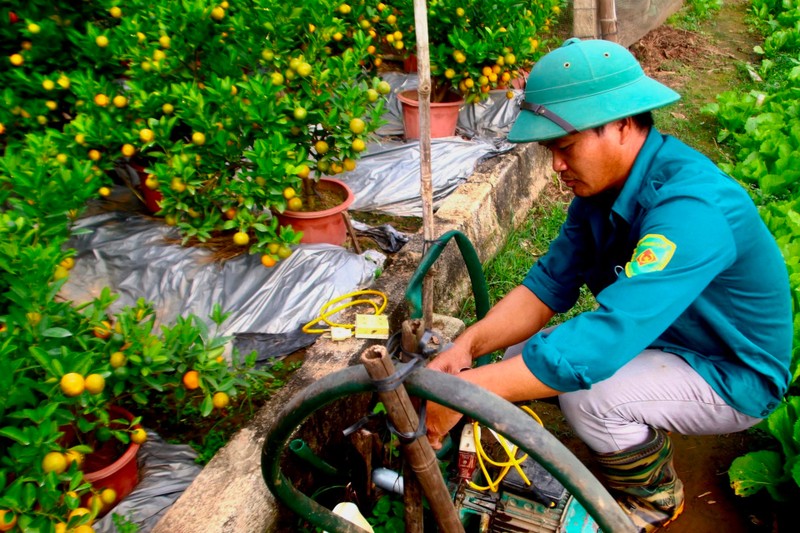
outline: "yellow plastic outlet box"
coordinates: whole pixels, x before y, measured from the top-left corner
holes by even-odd
[[[361,339],[382,339],[384,340],[389,338],[389,324],[387,315],[377,315],[357,314],[355,325],[355,337]]]

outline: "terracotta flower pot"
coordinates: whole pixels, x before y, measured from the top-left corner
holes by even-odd
[[[519,76],[512,80],[511,85],[514,89],[524,90],[526,86],[528,76],[530,71],[522,69],[519,72]]]
[[[153,190],[148,187],[144,185],[141,185],[141,190],[145,205],[150,212],[154,214],[161,210],[159,203],[163,198],[162,193],[157,190]]]
[[[153,214],[157,213],[160,209],[159,203],[163,197],[160,191],[151,189],[145,185],[145,181],[147,174],[145,167],[137,163],[129,162],[129,164],[137,173],[139,177],[139,189],[142,195],[146,208]]]
[[[344,218],[344,213],[354,200],[354,195],[348,186],[339,180],[331,178],[323,178],[315,185],[319,189],[324,189],[341,192],[344,198],[343,202],[335,207],[320,211],[307,212],[301,211],[291,211],[287,210],[282,213],[276,214],[281,225],[291,225],[295,231],[303,231],[302,243],[326,243],[341,246],[347,241],[347,227]]]
[[[411,54],[404,59],[403,64],[403,71],[407,73],[414,73],[418,71],[418,62],[416,54]]]
[[[443,102],[431,102],[430,107],[431,138],[454,136],[460,109],[464,102],[463,98],[456,93],[448,92]],[[398,93],[398,98],[402,105],[405,135],[406,139],[418,139],[420,135],[420,127],[418,93],[415,89]]]
[[[105,514],[124,498],[133,491],[139,480],[137,457],[140,448],[139,444],[129,442],[120,453],[120,442],[113,437],[103,443],[96,446],[94,451],[84,458],[83,468],[85,480],[91,484],[97,493],[109,487],[117,493],[115,501],[105,506],[98,516]],[[131,422],[135,416],[123,408],[111,405],[109,412],[111,420],[125,419]],[[77,439],[71,427],[64,428],[65,433],[64,438],[66,443]]]

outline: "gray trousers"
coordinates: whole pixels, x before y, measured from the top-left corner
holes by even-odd
[[[685,435],[726,434],[745,430],[761,420],[747,415],[729,406],[708,384],[701,376],[680,357],[663,351],[650,349],[644,351],[606,380],[593,384],[591,388],[562,394],[558,397],[563,415],[578,436],[596,453],[612,453],[636,447],[652,438],[651,427]],[[506,350],[505,357],[519,356],[524,342]]]

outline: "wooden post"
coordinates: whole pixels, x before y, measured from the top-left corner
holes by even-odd
[[[426,242],[432,242],[435,237],[433,221],[433,203],[431,157],[430,116],[430,97],[431,93],[430,60],[427,17],[427,9],[425,0],[414,0],[414,11],[417,42],[418,80],[419,78],[418,93],[420,133],[419,143],[420,149],[420,191],[422,202],[423,237]],[[423,281],[423,320],[426,325],[432,325],[433,305],[433,282],[430,272]]]
[[[403,468],[404,485],[405,529],[406,533],[420,533],[424,532],[422,497],[420,484],[409,462],[406,461]],[[401,329],[402,333],[401,340],[402,349],[409,353],[416,353],[418,349],[418,344],[421,331],[421,320],[405,320],[402,324]],[[401,357],[401,361],[407,362],[406,357]]]
[[[403,496],[405,527],[404,531],[407,533],[424,533],[424,523],[421,486],[410,464],[406,462],[403,467]]]
[[[401,446],[412,471],[416,476],[427,498],[439,528],[443,532],[463,533],[464,529],[453,504],[449,492],[440,472],[435,454],[425,435]],[[402,385],[391,391],[378,392],[378,396],[385,407],[390,421],[399,432],[411,434],[418,430],[419,419],[406,390]],[[380,345],[375,345],[362,352],[361,360],[372,380],[384,379],[394,374],[395,370],[392,362],[385,348]]]
[[[373,470],[372,462],[373,449],[375,442],[376,435],[363,428],[361,428],[350,436],[351,443],[364,462],[365,475],[365,479],[359,481],[357,486],[363,486],[367,497],[370,497],[372,484],[371,479],[371,473]]]

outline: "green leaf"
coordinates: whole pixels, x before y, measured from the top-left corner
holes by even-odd
[[[765,487],[779,484],[785,478],[781,456],[778,452],[767,450],[761,450],[736,458],[733,462],[728,472],[731,486],[736,495],[747,497],[755,494]]]
[[[63,338],[72,336],[72,333],[68,330],[64,328],[56,327],[52,327],[54,328],[49,328],[45,330],[42,334],[46,337],[57,338]]]
[[[386,526],[387,531],[405,531],[405,526],[404,519],[396,516],[390,518]]]
[[[201,415],[204,417],[208,416],[212,412],[213,408],[213,402],[211,397],[208,393],[204,399],[201,405]]]
[[[796,458],[790,470],[791,475],[796,485],[800,486],[800,458]]]
[[[88,433],[95,428],[95,424],[87,420],[85,418],[79,417],[77,420],[78,430],[83,433]]]
[[[36,484],[32,483],[25,483],[23,486],[22,496],[24,505],[29,508],[33,506],[37,499],[37,493]]]
[[[30,440],[20,429],[13,427],[5,427],[0,429],[0,435],[14,440],[20,444],[27,446],[31,444]]]
[[[54,374],[56,373],[53,370],[52,361],[49,355],[41,348],[36,346],[32,346],[29,348],[29,352],[34,359],[45,369]]]
[[[786,175],[783,173],[781,174],[767,174],[763,176],[758,180],[759,186],[765,193],[772,194],[778,193],[784,189],[787,183]]]
[[[376,504],[373,509],[373,514],[377,516],[378,515],[385,515],[389,513],[391,506],[391,498],[387,496],[383,496],[385,497],[380,498]]]
[[[797,444],[794,440],[795,425],[797,421],[797,417],[791,405],[784,402],[767,419],[768,428],[771,434],[778,440],[781,445],[784,455],[790,458],[798,454]]]

